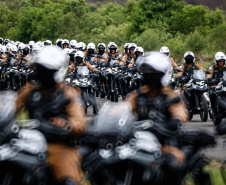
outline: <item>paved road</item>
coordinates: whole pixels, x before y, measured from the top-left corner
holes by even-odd
[[[205,156],[210,157],[208,158],[215,159],[221,161],[225,159],[226,157],[226,143],[224,147],[224,139],[226,142],[226,136],[225,139],[222,137],[218,137],[216,138],[217,144],[217,146],[213,148],[209,148],[204,151]],[[210,118],[209,118],[207,122],[201,122],[199,115],[194,115],[192,120],[184,125],[183,127],[187,129],[205,129],[210,131],[214,131],[215,126],[213,124]],[[92,107],[89,107],[88,110],[88,119],[90,122],[93,118],[94,117]],[[104,102],[109,101],[106,99],[97,98],[98,109],[100,109]]]

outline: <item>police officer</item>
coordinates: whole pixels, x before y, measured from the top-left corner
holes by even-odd
[[[60,48],[56,46],[47,47],[40,51],[34,59],[32,63],[34,67],[37,82],[31,84],[25,88],[20,90],[16,103],[17,113],[25,107],[28,111],[31,119],[37,119],[43,124],[48,124],[63,131],[66,130],[70,131],[69,135],[74,135],[82,133],[85,128],[85,114],[79,103],[79,93],[73,88],[66,85],[62,82],[67,69],[65,62],[66,59]],[[50,165],[52,171],[58,183],[62,185],[75,185],[80,183],[81,177],[81,169],[80,165],[81,161],[81,156],[76,148],[71,146],[63,140],[58,140],[55,142],[46,137],[48,144],[48,150]],[[63,99],[70,99],[69,103],[59,106],[59,113],[50,113],[40,114],[46,107],[48,105],[55,102],[61,101]],[[58,139],[57,132],[55,139]],[[47,132],[45,129],[43,132]]]

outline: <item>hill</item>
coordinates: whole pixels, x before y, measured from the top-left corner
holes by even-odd
[[[226,1],[220,0],[184,0],[190,4],[195,5],[200,5],[200,4],[208,6],[210,9],[214,9],[218,7],[218,8],[226,10]],[[122,4],[126,2],[126,0],[86,0],[87,3],[89,3],[93,4],[98,2],[102,3],[106,4],[104,3],[112,2],[116,2],[120,4]]]

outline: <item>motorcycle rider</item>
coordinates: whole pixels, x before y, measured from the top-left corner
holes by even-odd
[[[128,47],[130,43],[125,43],[124,46],[124,51],[123,56],[130,54],[128,52]]]
[[[48,40],[44,41],[43,43],[45,47],[48,46],[52,46],[52,41]]]
[[[9,51],[7,55],[8,57],[8,61],[6,61],[10,64],[8,65],[11,65],[15,63],[15,61],[17,61],[20,55],[19,55],[17,51],[18,51],[17,47],[15,45],[11,45],[13,46],[10,46]]]
[[[69,63],[70,65],[75,62],[75,55],[76,51],[73,49],[71,49],[69,53]]]
[[[50,128],[56,128],[64,130],[66,129],[70,131],[70,135],[75,135],[80,134],[84,131],[86,123],[85,122],[85,113],[78,103],[80,94],[73,88],[61,83],[66,73],[67,67],[65,62],[66,58],[61,49],[56,46],[51,47],[47,47],[40,51],[34,59],[33,58],[32,65],[34,66],[35,74],[37,82],[19,91],[16,102],[17,114],[22,109],[26,108],[28,111],[31,119],[38,119],[43,125],[48,124],[53,126]],[[59,141],[55,142],[46,137],[48,145],[48,154],[50,165],[50,167],[55,178],[60,185],[73,185],[80,184],[81,176],[81,157],[78,151],[74,146],[72,147],[63,141]],[[62,105],[61,107],[60,113],[56,115],[52,114],[44,114],[37,116],[37,113],[50,103],[55,101],[56,99],[60,101],[62,99],[68,99],[71,101],[66,105]],[[36,98],[38,94],[39,99]]]
[[[34,41],[29,41],[28,46],[29,44],[30,49],[30,53],[33,54],[33,47],[35,43]]]
[[[196,70],[200,70],[201,68],[204,72],[205,70],[201,65],[196,62],[195,61],[195,56],[193,52],[189,51],[184,54],[184,64],[181,65],[180,68],[182,71],[183,72],[178,72],[177,77],[179,80],[179,82],[183,82],[185,88],[186,84],[190,79],[191,75],[193,75],[193,71]]]
[[[88,69],[92,72],[98,72],[98,69],[92,67],[92,65],[88,62],[84,61],[84,52],[80,51],[77,51],[75,55],[75,62],[71,64],[68,70],[69,73],[73,71],[75,71],[76,74],[76,71],[79,66],[87,66]],[[90,97],[93,101],[92,100],[93,104],[93,114],[97,114],[98,112],[96,101],[95,96],[94,98],[93,93],[91,97]]]
[[[70,43],[70,48],[72,49],[76,49],[76,47],[77,41],[75,40],[71,40]]]
[[[30,63],[32,59],[30,52],[30,48],[28,44],[25,44],[22,49],[22,53],[18,55],[18,57],[14,62],[14,64],[20,62],[22,63],[20,64],[25,64],[30,65]]]
[[[149,119],[161,124],[166,128],[170,130],[178,130],[178,125],[174,123],[182,122],[186,122],[189,117],[187,109],[185,104],[181,100],[177,103],[173,103],[165,107],[164,104],[169,100],[180,95],[176,91],[169,88],[167,75],[170,64],[166,56],[158,52],[151,52],[146,55],[138,58],[136,67],[139,72],[143,73],[144,79],[144,86],[137,91],[133,91],[126,97],[125,101],[129,102],[132,106],[132,110],[137,116],[137,120],[147,120]],[[174,163],[177,167],[172,171],[167,173],[173,173],[170,175],[167,177],[172,180],[177,180],[176,177],[179,173],[186,155],[178,147],[164,144],[162,146],[162,153],[165,155],[171,154],[173,157],[171,158]]]
[[[110,64],[112,60],[113,57],[116,58],[115,63],[118,63],[120,65],[124,65],[124,62],[121,61],[123,56],[121,53],[118,53],[118,48],[116,43],[112,42],[111,41],[108,45],[108,53],[109,57],[108,64]],[[113,60],[114,62],[114,59]]]
[[[93,43],[89,43],[87,46],[87,56],[85,57],[85,61],[91,62],[92,63],[95,56],[96,52],[95,44]]]
[[[131,62],[128,66],[128,68],[131,68],[136,66],[136,61],[139,56],[143,56],[144,54],[144,49],[142,47],[138,46],[139,47],[136,47],[134,51],[135,55],[134,59],[132,60],[131,61]]]
[[[4,38],[0,37],[0,44],[3,45],[3,39]]]
[[[98,60],[103,63],[106,63],[108,61],[109,57],[107,53],[106,52],[106,45],[103,43],[99,43],[97,46],[97,55],[99,55],[105,58],[106,59],[100,58],[100,59],[96,56],[93,61],[98,61]]]
[[[134,63],[135,54],[135,50],[137,46],[135,43],[130,43],[128,46],[128,53],[127,54],[123,56],[122,60],[127,67],[130,63]]]
[[[63,39],[62,42],[62,47],[63,49],[68,48],[69,48],[69,40],[67,39]]]
[[[8,43],[10,43],[10,40],[9,39],[5,39],[4,42],[5,47]]]
[[[60,38],[56,40],[56,46],[60,47],[61,49],[62,47],[62,39]]]
[[[6,46],[2,45],[0,48],[0,63],[4,63],[8,61],[8,55],[6,53]]]
[[[211,65],[208,69],[211,73],[212,74],[207,74],[207,79],[209,82],[213,82],[211,88],[212,92],[214,91],[216,86],[220,81],[223,76],[223,72],[226,71],[225,60],[226,62],[226,55],[222,52],[217,52],[215,55],[215,65]],[[215,112],[215,108],[216,102],[215,104],[216,96],[214,93],[211,93],[210,97],[211,103],[212,108],[213,106],[212,112],[213,110],[213,115]]]
[[[169,57],[170,60],[174,70],[177,69],[177,65],[174,60],[170,55],[170,51],[168,47],[166,46],[164,46],[160,48],[160,53],[164,54]]]
[[[68,71],[69,73],[73,71],[76,71],[78,65],[79,66],[84,66],[86,65],[88,69],[92,72],[98,71],[98,69],[92,67],[90,63],[89,62],[85,62],[84,57],[84,52],[82,51],[77,51],[75,54],[75,60],[69,67]]]
[[[214,85],[218,84],[219,83],[221,78],[223,77],[223,73],[226,69],[225,63],[226,57],[224,53],[222,52],[217,52],[215,55],[215,65],[211,65],[208,69],[211,73],[212,74],[207,74],[207,79],[212,78],[210,79],[215,79],[215,83]]]

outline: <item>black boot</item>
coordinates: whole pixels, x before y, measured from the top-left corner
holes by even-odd
[[[94,115],[98,114],[98,110],[97,107],[93,107],[93,114],[96,114]]]
[[[62,185],[77,185],[75,181],[73,179],[69,178],[68,178],[64,180],[59,184]]]

